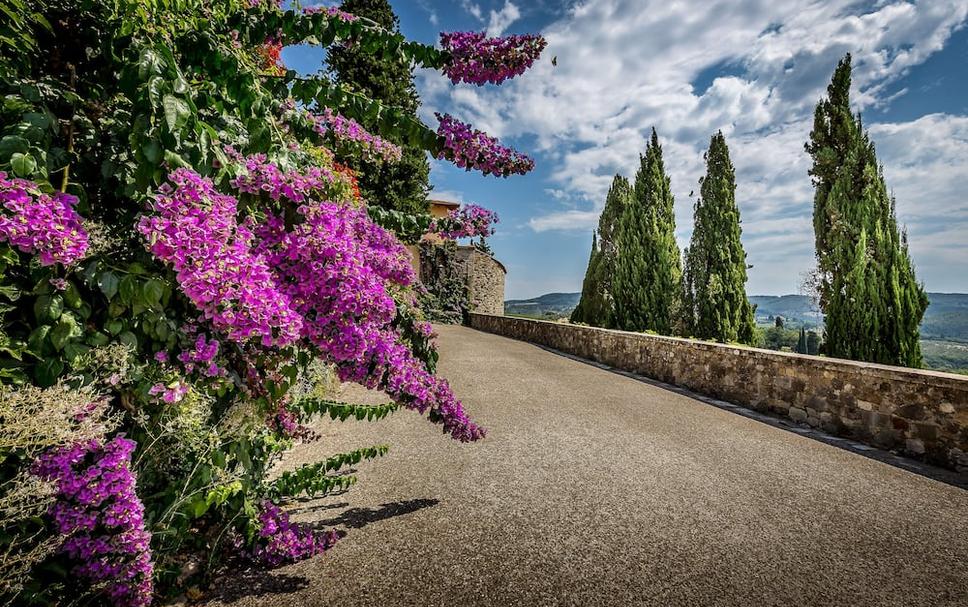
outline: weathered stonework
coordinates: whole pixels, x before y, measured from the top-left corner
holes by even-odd
[[[541,345],[688,389],[704,395],[775,414],[885,449],[894,450],[968,475],[968,376],[841,360],[693,340],[609,330],[568,324],[472,313],[471,326],[477,329]]]
[[[470,311],[486,314],[503,315],[504,309],[504,295],[506,271],[503,265],[491,256],[484,253],[472,246],[462,246],[458,248],[456,259],[458,263],[462,264],[467,286]]]

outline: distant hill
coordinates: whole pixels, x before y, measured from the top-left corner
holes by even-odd
[[[813,299],[807,296],[790,294],[779,296],[750,296],[749,301],[756,306],[756,317],[758,322],[763,323],[768,322],[777,316],[779,316],[797,326],[803,325],[816,327],[823,325],[823,316]]]
[[[552,315],[569,316],[580,300],[580,293],[550,293],[531,299],[505,301],[505,314],[541,317]]]
[[[968,343],[968,294],[928,293],[930,303],[922,324],[922,338],[927,339],[953,341]],[[757,305],[756,315],[759,322],[768,322],[769,317],[781,316],[795,325],[820,326],[824,323],[819,310],[810,297],[793,294],[780,296],[750,296],[750,302]],[[506,314],[540,317],[568,316],[580,300],[580,293],[550,293],[536,298],[519,300],[509,300],[504,303]]]

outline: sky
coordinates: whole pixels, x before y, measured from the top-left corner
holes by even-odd
[[[679,247],[688,246],[699,179],[704,173],[703,152],[718,129],[726,135],[737,176],[737,193],[749,270],[747,293],[771,295],[799,292],[803,274],[814,265],[810,160],[803,147],[812,125],[813,112],[839,59],[849,51],[854,57],[852,101],[870,132],[890,190],[896,198],[898,220],[906,227],[917,275],[932,292],[968,292],[968,4],[965,0],[873,1],[821,0],[391,0],[407,38],[434,45],[441,31],[486,31],[492,35],[541,32],[549,42],[541,60],[527,73],[500,86],[453,85],[437,71],[416,70],[423,122],[436,128],[435,112],[448,112],[534,157],[537,169],[525,176],[489,177],[432,160],[432,197],[479,204],[497,211],[502,220],[489,244],[507,268],[506,298],[527,298],[550,292],[580,292],[595,227],[614,173],[633,178],[653,126],[658,132],[675,199]],[[317,49],[291,48],[282,55],[289,67],[306,72],[317,71],[324,56]]]

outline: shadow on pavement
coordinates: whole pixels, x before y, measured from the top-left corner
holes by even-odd
[[[222,602],[229,603],[248,597],[261,597],[270,595],[289,594],[308,587],[309,583],[308,579],[302,576],[292,575],[260,569],[252,569],[233,572],[232,576],[221,579],[217,584],[213,584],[212,590],[205,600],[217,600]]]
[[[435,506],[439,503],[439,499],[414,499],[382,504],[379,508],[354,508],[347,510],[336,517],[316,522],[314,526],[318,528],[338,526],[342,525],[348,528],[361,528],[369,524],[397,516],[405,515],[426,508]]]

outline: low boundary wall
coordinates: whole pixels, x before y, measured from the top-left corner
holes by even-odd
[[[968,475],[968,376],[804,355],[695,340],[611,330],[569,324],[475,313],[470,315],[470,325],[475,329],[537,344],[743,406],[784,416],[794,421],[933,463]]]

